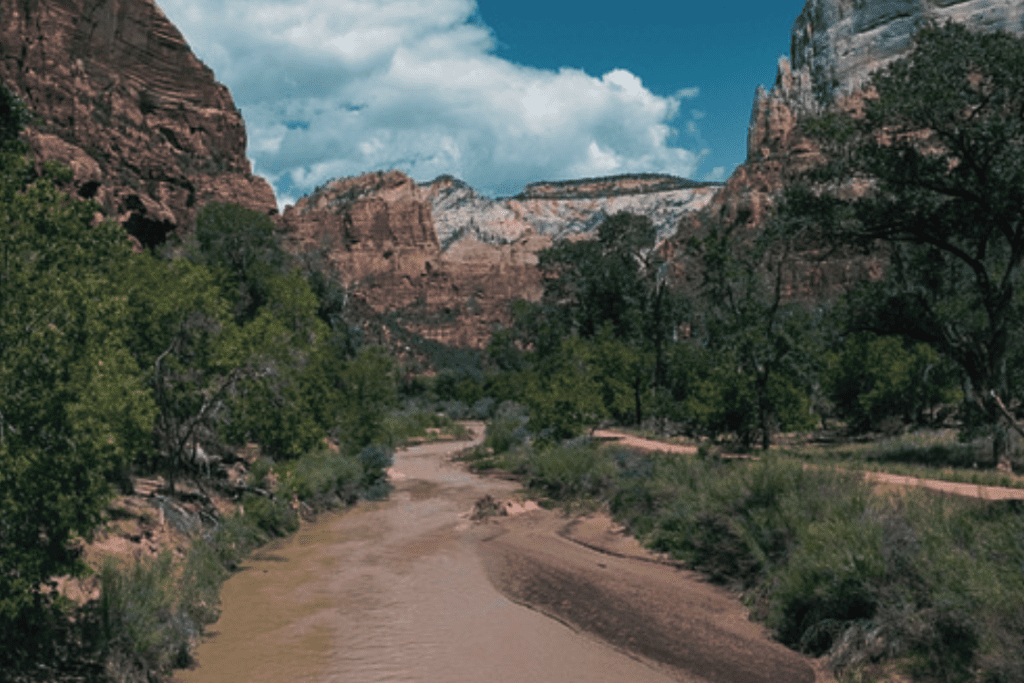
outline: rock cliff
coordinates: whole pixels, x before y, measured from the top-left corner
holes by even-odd
[[[96,198],[110,216],[115,216],[141,243],[156,244],[170,231],[188,227],[200,207],[209,201],[229,201],[270,213],[276,212],[276,199],[267,181],[252,175],[247,155],[244,122],[227,89],[216,81],[212,72],[196,58],[179,32],[152,0],[0,0],[0,80],[27,103],[35,116],[25,135],[37,160],[60,160],[74,171],[74,189],[80,196]]]
[[[503,244],[517,241],[530,234],[556,239],[592,233],[605,217],[621,211],[626,211],[649,216],[657,228],[660,241],[674,234],[681,218],[704,207],[720,189],[720,184],[697,183],[667,175],[643,174],[559,182],[530,184],[521,194],[511,198],[491,199],[479,195],[468,185],[449,176],[443,176],[423,186],[433,207],[439,241],[446,250],[463,240],[469,239],[491,244]]]
[[[320,251],[352,293],[379,315],[388,316],[406,329],[435,341],[469,347],[483,347],[496,326],[509,323],[508,303],[517,298],[538,299],[542,289],[536,253],[552,244],[554,239],[591,233],[606,215],[625,210],[652,216],[663,238],[674,232],[681,217],[705,206],[720,188],[666,176],[631,176],[532,185],[518,197],[496,200],[481,196],[465,183],[446,176],[420,186],[402,172],[390,171],[332,181],[285,209],[278,221],[294,252]]]

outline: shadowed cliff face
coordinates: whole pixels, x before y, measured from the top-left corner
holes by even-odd
[[[253,176],[247,159],[245,126],[228,90],[216,81],[212,72],[195,57],[180,33],[151,0],[0,0],[0,79],[26,102],[36,116],[25,135],[37,160],[57,160],[68,164],[74,172],[74,188],[80,196],[94,198],[144,244],[158,243],[168,231],[188,227],[200,207],[210,201],[233,202],[268,213],[277,211],[273,191],[265,180]]]
[[[793,26],[790,58],[780,57],[775,84],[769,92],[760,86],[756,92],[749,125],[746,162],[737,168],[721,190],[702,211],[683,217],[677,235],[663,246],[669,254],[682,254],[682,243],[692,235],[701,235],[705,221],[739,222],[750,235],[756,234],[770,212],[773,198],[789,178],[821,159],[816,144],[798,133],[801,120],[834,104],[844,108],[856,107],[863,97],[858,87],[864,84],[871,73],[912,50],[912,37],[925,22],[957,22],[979,31],[1005,30],[1024,36],[1024,0],[808,0]],[[882,259],[830,253],[824,246],[801,253],[790,273],[785,289],[794,296],[830,297],[857,281],[881,276]]]

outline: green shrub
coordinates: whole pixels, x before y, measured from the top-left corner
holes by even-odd
[[[294,532],[299,528],[298,515],[286,502],[246,493],[241,500],[242,508],[246,517],[260,530],[269,537],[282,537]]]
[[[599,494],[613,481],[616,469],[610,454],[585,439],[581,439],[541,448],[529,452],[526,467],[529,487],[545,490],[554,499],[565,499]]]
[[[505,401],[498,408],[493,418],[488,424],[483,447],[492,449],[494,454],[501,454],[515,446],[523,444],[528,440],[530,435],[526,427],[529,420],[529,411],[524,407],[511,401]]]
[[[286,463],[280,468],[279,495],[286,500],[296,497],[318,509],[322,509],[332,506],[336,500],[346,505],[355,502],[358,490],[363,479],[363,469],[356,458],[325,449],[306,454],[297,460]]]
[[[391,489],[390,485],[387,480],[386,470],[393,464],[393,451],[389,447],[378,444],[372,444],[362,450],[358,457],[363,469],[363,478],[360,494],[370,500],[376,500],[386,498]]]
[[[201,624],[193,620],[188,613],[188,605],[180,601],[171,553],[165,552],[155,559],[138,561],[123,570],[112,559],[106,562],[100,572],[101,596],[95,608],[95,630],[91,635],[101,657],[109,669],[116,669],[119,678],[131,680],[148,680],[175,667],[183,667],[189,663],[191,646],[201,633]]]

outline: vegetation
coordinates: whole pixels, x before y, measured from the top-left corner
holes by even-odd
[[[1021,39],[1002,32],[981,34],[951,23],[942,28],[926,28],[918,34],[913,53],[875,73],[870,81],[876,95],[864,99],[863,113],[830,113],[808,123],[807,131],[821,142],[829,160],[788,191],[783,214],[805,220],[809,215],[829,243],[887,250],[891,260],[883,280],[864,284],[850,296],[852,326],[882,334],[898,334],[931,346],[961,371],[969,421],[994,432],[994,460],[1006,469],[1010,466],[1013,429],[1017,429],[1012,411],[1021,398],[1019,344],[1024,316],[1021,280],[1024,269],[1024,157],[1024,122],[1019,115],[1024,103],[1024,48]]]
[[[855,473],[823,467],[807,469],[799,461],[775,457],[754,461],[636,453],[579,440],[562,445],[531,448],[518,454],[525,483],[537,494],[562,505],[603,504],[651,549],[668,554],[716,581],[742,591],[755,617],[764,621],[784,644],[813,655],[829,654],[832,667],[851,680],[881,672],[888,661],[916,679],[940,681],[1016,681],[1024,674],[1024,659],[1019,644],[1024,634],[1019,605],[1024,604],[1024,578],[1019,571],[1024,558],[1024,518],[1018,505],[949,498],[920,492],[878,497]]]

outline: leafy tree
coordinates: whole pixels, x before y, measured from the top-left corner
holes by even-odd
[[[270,300],[273,279],[286,271],[286,257],[277,238],[273,221],[265,214],[236,205],[213,202],[204,206],[197,216],[195,236],[199,247],[198,261],[208,265],[214,270],[225,293],[233,298],[235,317],[240,324],[255,318],[258,310]]]
[[[152,388],[157,410],[152,437],[173,491],[177,475],[189,463],[198,443],[219,444],[218,429],[226,418],[226,400],[243,376],[252,372],[238,339],[239,332],[229,313],[229,304],[208,268],[183,259],[167,263],[146,253],[133,257],[120,273],[120,287],[127,296],[129,325],[128,344],[146,382]]]
[[[710,419],[712,402],[702,411],[717,431],[725,427],[738,433],[744,443],[749,446],[755,430],[759,433],[762,448],[769,449],[773,434],[779,427],[780,411],[793,412],[788,402],[797,398],[794,387],[805,387],[803,400],[797,400],[809,408],[806,387],[810,387],[818,344],[814,321],[806,306],[791,297],[787,299],[784,286],[798,235],[794,231],[784,232],[774,223],[755,237],[741,234],[739,222],[726,224],[710,220],[703,238],[692,237],[687,248],[700,275],[696,293],[703,316],[701,334],[706,348],[716,351],[725,373],[710,381],[722,384],[714,389],[719,400],[729,403],[719,419]]]
[[[0,640],[16,654],[31,640],[18,621],[49,600],[43,588],[53,576],[76,572],[83,567],[69,541],[76,536],[90,536],[112,494],[111,482],[122,480],[131,450],[146,439],[152,423],[152,399],[137,376],[138,370],[124,343],[124,300],[112,285],[111,274],[131,254],[123,230],[111,222],[93,223],[96,204],[72,199],[55,188],[69,173],[50,164],[42,177],[32,179],[31,164],[13,137],[21,119],[10,95],[0,88],[0,135],[6,139],[0,152],[0,437]]]
[[[961,398],[957,386],[957,378],[949,363],[940,357],[936,351],[926,344],[919,342],[907,349],[899,337],[880,337],[866,332],[848,336],[840,352],[829,355],[823,383],[840,416],[846,419],[853,431],[865,431],[877,426],[888,418],[899,418],[905,423],[924,423],[935,405],[954,402]]]
[[[1007,365],[1024,330],[1024,293],[1021,286],[1024,261],[1024,66],[1024,40],[1002,32],[977,34],[953,23],[920,31],[912,53],[871,75],[872,94],[864,99],[862,112],[831,112],[810,121],[805,128],[821,145],[827,162],[807,175],[807,182],[791,187],[783,207],[787,215],[819,225],[826,239],[890,256],[883,281],[864,284],[851,298],[856,327],[882,334],[900,334],[928,344],[958,365],[965,379],[965,395],[979,417],[995,431],[993,459],[1002,467],[1009,467],[1010,429],[1016,427],[1011,411],[1018,409],[1022,389]]]
[[[629,366],[633,374],[630,382],[634,390],[634,416],[638,423],[643,421],[641,394],[647,385],[663,386],[665,375],[665,349],[682,317],[681,299],[668,287],[665,261],[656,248],[656,230],[649,217],[620,212],[605,219],[599,226],[596,240],[563,241],[540,253],[540,266],[547,274],[542,305],[532,311],[532,324],[540,347],[555,350],[554,338],[574,333],[585,339],[595,338],[605,329],[610,329],[614,337],[633,346],[637,362]],[[639,362],[648,358],[648,350],[651,363]]]
[[[543,438],[558,440],[579,436],[586,425],[592,424],[608,414],[602,399],[601,387],[595,376],[593,349],[583,340],[578,337],[566,337],[562,342],[559,352],[542,360],[535,369],[519,376],[525,383],[522,400],[530,409],[529,429]]]

